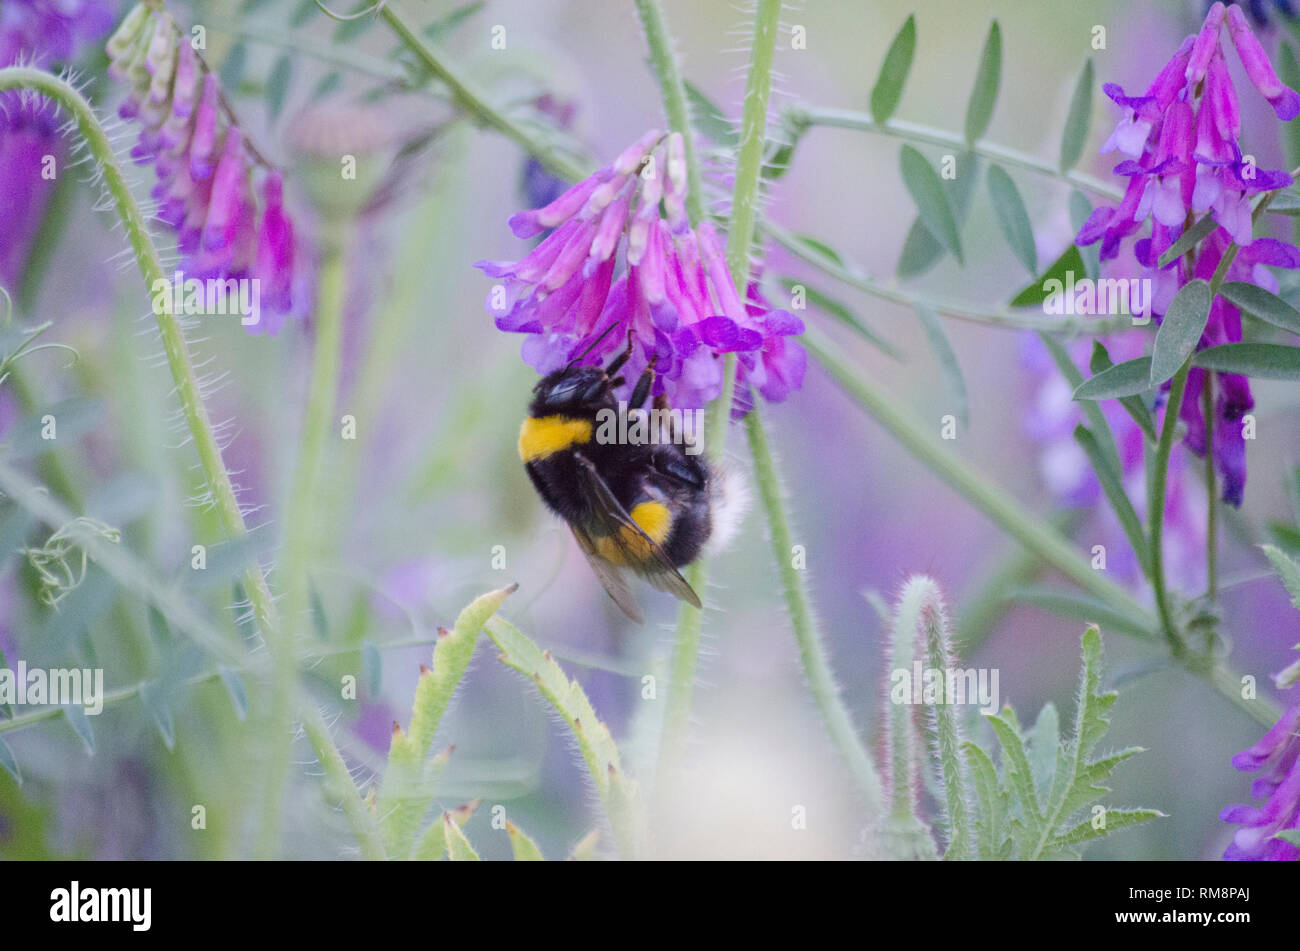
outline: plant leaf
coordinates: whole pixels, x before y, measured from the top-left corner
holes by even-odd
[[[685,93],[689,104],[692,121],[697,130],[714,142],[734,150],[738,148],[740,143],[740,135],[732,122],[726,118],[725,113],[703,94],[696,86],[689,82],[684,82]]]
[[[514,861],[544,861],[544,857],[534,841],[513,823],[507,820],[505,825],[511,845]]]
[[[1196,246],[1219,226],[1213,214],[1207,213],[1184,231],[1177,241],[1158,259],[1158,266],[1162,269]]]
[[[1092,102],[1092,89],[1094,81],[1092,62],[1089,58],[1085,63],[1073,93],[1062,136],[1059,168],[1063,173],[1069,171],[1078,161],[1082,154],[1090,126]]]
[[[904,184],[917,206],[920,219],[928,230],[960,264],[964,263],[954,214],[938,174],[920,152],[911,146],[904,146],[901,151],[900,162]]]
[[[622,855],[626,858],[639,854],[644,836],[644,819],[635,784],[623,769],[618,749],[606,725],[600,720],[577,680],[571,680],[553,659],[549,651],[543,651],[511,624],[498,617],[488,621],[486,632],[501,651],[501,660],[533,682],[546,700],[552,705],[572,731],[612,826]]]
[[[1291,604],[1300,611],[1300,564],[1285,553],[1271,545],[1262,545],[1261,547],[1291,597]]]
[[[918,303],[914,308],[924,330],[931,349],[942,372],[958,418],[963,428],[969,426],[969,401],[966,387],[958,358],[945,330],[942,320],[928,305]]]
[[[1194,278],[1181,288],[1170,303],[1158,330],[1151,359],[1149,382],[1151,388],[1158,386],[1174,376],[1196,349],[1207,325],[1213,296],[1208,282]]]
[[[287,54],[283,54],[278,58],[269,75],[265,87],[265,92],[268,114],[272,122],[278,119],[283,107],[292,78],[293,66],[292,58]]]
[[[919,216],[913,219],[906,236],[896,272],[900,278],[911,278],[922,274],[945,256],[945,247],[931,234]],[[979,159],[973,153],[965,152],[956,157],[958,168],[968,169],[951,180],[941,180],[947,192],[960,233],[967,219],[978,179]]]
[[[1122,484],[1122,473],[1112,467],[1110,459],[1105,455],[1093,433],[1081,424],[1074,430],[1074,438],[1087,455],[1105,495],[1121,524],[1144,573],[1150,574],[1150,557],[1141,522]]]
[[[1098,400],[1124,397],[1146,392],[1152,388],[1150,382],[1151,357],[1140,357],[1113,366],[1091,377],[1073,392],[1073,400]]]
[[[1243,282],[1227,282],[1220,287],[1219,294],[1237,307],[1267,323],[1295,334],[1300,334],[1300,312],[1280,297],[1257,285]]]
[[[238,720],[242,721],[246,719],[249,707],[248,697],[246,687],[240,675],[234,670],[223,665],[218,668],[219,673],[230,699]]]
[[[999,226],[1009,246],[1032,275],[1037,274],[1037,254],[1031,222],[1020,194],[1012,178],[1000,166],[990,165],[987,176],[988,189]]]
[[[1080,407],[1101,448],[1105,451],[1109,463],[1115,472],[1123,471],[1112,431],[1103,413],[1095,401],[1082,401]],[[1083,375],[1061,343],[1047,332],[1039,331],[1038,336],[1069,386],[1072,393],[1084,382]]]
[[[443,813],[442,820],[446,840],[448,859],[452,861],[479,861],[480,857],[470,844],[458,823],[454,821],[450,813]]]
[[[1140,639],[1152,639],[1153,635],[1134,623],[1126,614],[1116,611],[1108,605],[1087,595],[1072,590],[1038,585],[1029,585],[1014,589],[1008,596],[1008,600],[1032,605],[1055,615],[1080,621],[1086,624],[1104,624],[1109,628]]]
[[[1153,418],[1149,409],[1140,396],[1120,397],[1119,402],[1141,429],[1149,442],[1156,443],[1158,439]],[[1095,376],[1114,366],[1104,345],[1095,339],[1090,364],[1090,370]]]
[[[160,689],[150,684],[146,684],[140,689],[139,696],[143,706],[157,729],[167,749],[171,750],[174,746],[174,727],[171,711],[165,695]]]
[[[89,718],[83,706],[76,704],[65,704],[62,709],[65,717],[74,731],[82,740],[85,745],[88,755],[94,755],[96,747],[93,731]]]
[[[967,142],[972,145],[985,134],[994,110],[1000,83],[1002,55],[1002,43],[1000,27],[996,19],[991,24],[983,50],[974,85],[968,102],[965,120],[965,134]]]
[[[21,771],[14,755],[10,748],[0,736],[0,768],[2,768],[13,777],[16,783],[21,786],[23,781]]]
[[[894,113],[900,100],[913,60],[916,42],[915,16],[910,14],[890,45],[870,97],[870,109],[873,121],[878,124],[886,122]]]
[[[1041,305],[1051,294],[1044,285],[1049,281],[1057,281],[1064,287],[1068,272],[1085,273],[1086,269],[1079,248],[1071,243],[1060,256],[1048,268],[1039,279],[1032,281],[1010,301],[1010,307],[1025,307]]]
[[[1264,343],[1231,343],[1205,349],[1196,354],[1193,360],[1193,365],[1200,368],[1241,374],[1252,378],[1289,381],[1300,380],[1300,348]]]

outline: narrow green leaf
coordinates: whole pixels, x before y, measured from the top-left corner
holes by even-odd
[[[1001,745],[1005,759],[1008,780],[1017,793],[1025,812],[1025,822],[1031,832],[1037,835],[1043,824],[1042,812],[1035,793],[1032,772],[1023,740],[1017,727],[1004,709],[1003,713],[986,717],[993,727]]]
[[[921,153],[912,146],[904,146],[901,151],[900,162],[904,184],[916,204],[921,221],[936,239],[962,264],[963,260],[955,217],[939,175]]]
[[[740,142],[740,135],[734,124],[726,117],[725,113],[702,93],[696,86],[689,82],[683,82],[689,106],[692,121],[698,131],[714,142],[732,149],[738,149]]]
[[[797,240],[842,268],[846,265],[841,255],[828,245],[818,239],[802,234],[793,235]]]
[[[958,419],[964,430],[969,424],[969,400],[964,379],[956,353],[949,340],[941,319],[931,308],[923,304],[917,304],[914,309],[925,332],[928,342],[942,373]]]
[[[382,686],[382,657],[377,647],[369,638],[363,640],[360,647],[362,664],[362,679],[366,689],[368,698],[379,698]]]
[[[1086,453],[1107,499],[1120,522],[1145,575],[1150,571],[1150,558],[1142,525],[1123,486],[1121,473],[1113,468],[1110,460],[1100,447],[1094,434],[1080,424],[1074,431],[1074,438]]]
[[[1286,829],[1278,832],[1275,838],[1281,839],[1294,845],[1300,846],[1300,829]]]
[[[1037,274],[1037,252],[1031,222],[1022,198],[1012,178],[1000,166],[990,165],[987,177],[987,185],[998,223],[1004,237],[1012,250],[1032,275]]]
[[[1200,279],[1194,279],[1181,288],[1170,303],[1158,330],[1151,359],[1149,383],[1152,389],[1172,378],[1195,351],[1207,325],[1213,296],[1208,283]]]
[[[1046,286],[1049,282],[1057,282],[1064,288],[1069,272],[1080,274],[1085,273],[1086,269],[1078,247],[1072,243],[1048,268],[1039,279],[1032,281],[1010,301],[1010,307],[1027,307],[1041,305],[1054,292]]]
[[[783,277],[778,281],[788,292],[797,287],[802,287],[806,302],[854,330],[862,338],[895,359],[899,359],[901,355],[893,345],[870,329],[856,314],[845,305],[810,286],[802,279]]]
[[[341,86],[342,82],[341,74],[337,71],[333,71],[321,78],[318,82],[313,91],[311,98],[313,100],[323,99],[329,96]]]
[[[945,248],[931,233],[919,217],[914,218],[906,235],[896,272],[900,279],[913,278],[922,274],[947,255]],[[979,177],[979,159],[973,153],[965,152],[956,157],[958,173],[954,179],[941,179],[953,211],[959,235],[967,220]]]
[[[1088,399],[1095,400],[1119,398],[1143,393],[1152,388],[1149,381],[1151,357],[1140,357],[1114,366],[1093,376],[1076,389],[1073,394],[1073,399],[1078,400]]]
[[[515,861],[543,861],[544,857],[533,840],[513,823],[507,820],[505,825],[512,849],[513,856]]]
[[[1119,401],[1121,405],[1142,430],[1148,441],[1155,443],[1158,439],[1153,418],[1149,409],[1141,396],[1131,396],[1121,397]],[[1114,366],[1105,347],[1100,341],[1095,340],[1090,363],[1090,370],[1095,375],[1100,374]]]
[[[1028,757],[1030,762],[1036,793],[1040,801],[1047,801],[1052,786],[1060,746],[1059,715],[1054,704],[1047,701],[1040,710],[1034,725],[1026,735]]]
[[[962,746],[972,777],[981,816],[976,824],[978,859],[988,861],[997,859],[1006,840],[1007,797],[1000,787],[992,760],[984,750],[969,740]]]
[[[1092,62],[1089,58],[1085,64],[1075,87],[1062,136],[1060,158],[1060,169],[1063,173],[1073,168],[1081,156],[1086,142],[1091,120],[1092,96],[1094,79]]]
[[[145,685],[140,691],[139,696],[143,706],[157,729],[167,749],[171,750],[174,745],[174,726],[171,712],[165,696],[160,689],[152,685]]]
[[[21,786],[23,781],[21,771],[14,755],[10,748],[0,736],[0,767],[10,774],[18,785]]]
[[[870,110],[874,123],[884,123],[893,115],[901,98],[903,88],[911,68],[915,50],[916,32],[914,15],[910,15],[893,40],[884,60],[870,97]]]
[[[1112,431],[1101,409],[1095,401],[1082,401],[1080,408],[1093,432],[1097,435],[1097,442],[1106,453],[1109,465],[1116,472],[1122,471],[1122,467]],[[1084,377],[1063,345],[1049,333],[1039,331],[1038,335],[1073,393],[1084,381]]]
[[[990,122],[995,106],[1000,84],[1002,57],[1002,43],[999,25],[996,18],[992,23],[984,46],[974,85],[968,102],[965,120],[965,134],[967,142],[972,145],[983,136]]]
[[[460,827],[452,818],[449,813],[444,813],[442,819],[446,841],[448,858],[451,861],[479,861],[480,857],[470,844]]]
[[[1054,839],[1055,847],[1062,849],[1081,844],[1107,835],[1113,831],[1157,818],[1165,817],[1164,813],[1151,809],[1107,809],[1101,814],[1104,818],[1104,824],[1099,828],[1094,825],[1095,816],[1084,820]]]
[[[1231,343],[1206,349],[1196,354],[1193,360],[1193,365],[1200,368],[1240,374],[1258,379],[1291,381],[1300,380],[1300,348],[1264,343]]]
[[[247,56],[246,45],[241,41],[235,44],[230,50],[222,64],[219,74],[220,81],[223,88],[228,93],[232,93],[237,89],[245,71]]]
[[[441,17],[422,30],[423,35],[432,40],[438,41],[485,6],[485,0],[475,0],[460,7]]]
[[[1267,209],[1269,213],[1281,214],[1293,217],[1300,215],[1300,192],[1294,185],[1276,192]]]
[[[283,54],[276,61],[267,79],[265,90],[268,114],[272,122],[278,118],[282,110],[292,78],[293,64],[292,58],[287,54]]]
[[[249,704],[246,686],[238,673],[229,667],[221,666],[219,670],[219,674],[227,691],[238,720],[244,721],[247,716]]]
[[[1205,238],[1211,234],[1218,226],[1212,213],[1206,213],[1203,217],[1196,221],[1191,227],[1187,228],[1179,238],[1158,260],[1159,267],[1164,268],[1196,246]]]
[[[639,853],[644,836],[644,817],[635,786],[622,767],[618,749],[605,723],[600,720],[585,693],[576,680],[571,680],[553,659],[550,652],[542,650],[521,632],[502,618],[496,617],[487,622],[486,632],[501,652],[500,660],[530,680],[571,730],[615,833],[621,856],[634,859]]]
[[[1104,624],[1108,629],[1140,639],[1151,639],[1153,635],[1136,624],[1124,613],[1118,612],[1103,602],[1072,590],[1046,586],[1030,585],[1014,589],[1008,596],[1008,600],[1034,606],[1057,616],[1080,621],[1086,624]]]
[[[327,614],[319,592],[314,583],[309,583],[309,597],[310,609],[314,631],[318,639],[325,641],[329,641],[329,627]]]
[[[86,748],[88,755],[95,755],[95,743],[93,731],[89,718],[83,706],[76,704],[67,704],[62,707],[65,718],[74,731],[82,740]]]
[[[1300,564],[1276,547],[1269,545],[1261,545],[1263,550],[1291,597],[1293,606],[1300,610]]]
[[[1300,312],[1280,297],[1257,285],[1243,282],[1227,282],[1220,287],[1219,294],[1240,309],[1253,315],[1266,323],[1295,334],[1300,334]]]

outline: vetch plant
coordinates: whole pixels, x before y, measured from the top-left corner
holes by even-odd
[[[76,705],[0,711],[0,817],[34,855],[67,838],[22,798],[72,797],[66,740],[95,758],[87,771],[111,780],[118,757],[148,764],[135,805],[159,827],[154,842],[103,845],[103,853],[368,859],[655,858],[705,852],[1037,861],[1080,856],[1098,838],[1145,823],[1144,834],[1115,837],[1120,854],[1156,847],[1196,855],[1197,843],[1171,842],[1156,810],[1110,802],[1109,778],[1122,763],[1202,753],[1110,749],[1117,694],[1103,688],[1101,633],[1129,638],[1136,659],[1122,682],[1173,667],[1194,676],[1166,689],[1215,692],[1269,731],[1231,764],[1253,774],[1252,805],[1199,817],[1216,855],[1231,833],[1226,858],[1299,857],[1295,709],[1270,691],[1294,689],[1300,664],[1275,674],[1271,688],[1232,666],[1231,650],[1286,623],[1268,598],[1300,598],[1300,529],[1267,509],[1269,452],[1289,425],[1270,383],[1300,380],[1299,252],[1279,227],[1300,210],[1293,173],[1260,165],[1300,110],[1300,68],[1278,37],[1253,30],[1254,10],[1210,4],[1199,27],[1143,87],[1119,86],[1120,58],[1083,55],[1060,77],[1061,116],[1032,116],[1032,141],[1060,134],[1056,154],[1040,157],[1000,143],[1027,118],[998,112],[1017,54],[998,22],[982,22],[972,73],[935,66],[927,42],[939,14],[891,11],[893,36],[856,21],[843,38],[784,24],[779,0],[756,0],[743,42],[739,106],[709,99],[708,61],[678,57],[680,38],[656,0],[632,0],[649,64],[580,91],[474,3],[417,18],[411,5],[386,2],[344,12],[275,0],[211,15],[201,4],[144,0],[113,25],[108,6],[7,2],[0,18],[0,666],[104,667],[106,722]],[[642,572],[682,598],[665,636],[628,635],[563,560],[571,543],[538,530],[541,508],[512,457],[523,392],[537,374],[616,365],[614,394],[640,393],[656,427],[673,429],[671,409],[705,416],[704,445],[649,445],[660,467],[575,473],[605,521],[590,543],[616,564],[656,555],[684,498],[717,515],[701,473],[744,472],[759,500],[727,552]],[[1014,679],[1041,670],[1050,636],[1013,644],[1036,667],[998,663],[1019,628],[1014,605],[1058,615],[1082,631],[1082,670],[1070,727],[1047,695],[1026,727],[1001,694],[1052,688]],[[878,50],[879,69],[862,103],[797,102],[775,86],[787,56]],[[220,320],[201,324],[169,296],[138,325],[128,323],[176,275],[220,282],[257,281],[267,315],[252,338]],[[472,243],[498,239],[465,225],[483,208],[515,203],[482,157],[503,148],[531,206],[509,217],[514,259],[478,261],[489,281],[486,310],[508,338],[465,309],[484,289]],[[960,597],[912,575],[888,610],[885,631],[845,630],[843,596],[927,561]],[[1004,422],[1027,410],[1008,374],[1006,330],[1033,331],[1035,446],[1017,445]],[[654,83],[663,114],[628,115],[632,144],[574,126],[607,115],[598,97]],[[941,126],[912,122],[913,86],[968,87],[965,106]],[[824,237],[818,209],[833,207],[846,221],[902,200],[900,222],[875,214],[866,246]],[[743,770],[762,760],[721,746],[733,723],[784,767],[783,729],[809,769]],[[531,420],[534,456],[584,441],[563,408]],[[87,228],[60,250],[88,184],[111,228]],[[991,523],[1006,550],[974,531],[915,463]],[[1134,692],[1135,721],[1161,736],[1170,705]],[[1212,780],[1233,780],[1212,724],[1198,724]],[[1040,498],[1022,477],[1021,453],[1046,447],[1047,490]],[[790,792],[797,820],[770,835],[767,791]],[[1120,111],[1117,127],[1090,149],[1095,94]],[[894,144],[867,167],[832,134]],[[805,807],[820,785],[843,789],[834,823]],[[1254,125],[1242,74],[1278,121]],[[961,321],[989,336],[979,375]],[[136,265],[143,282],[103,275],[102,257]],[[521,341],[525,367],[489,356],[506,339]],[[1058,307],[1052,296],[1086,288],[1094,305]],[[883,246],[889,276],[853,260]],[[1156,804],[1171,814],[1188,800],[1162,788]],[[77,363],[27,358],[48,348],[79,355]],[[705,804],[747,799],[722,821]],[[481,640],[509,671],[475,661]],[[892,307],[917,318],[911,332],[890,323]],[[1224,591],[1258,584],[1259,599],[1223,598]],[[1099,148],[1112,175],[1083,165]],[[555,734],[578,755],[556,762]]]

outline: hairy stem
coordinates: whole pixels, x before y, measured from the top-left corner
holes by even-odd
[[[1057,166],[1016,150],[982,141],[970,145],[962,135],[916,123],[892,118],[879,124],[867,113],[831,108],[794,109],[789,114],[792,122],[812,126],[834,127],[881,134],[908,141],[932,145],[951,150],[955,153],[970,152],[997,163],[1057,180],[1116,202],[1122,198],[1122,191],[1097,178],[1073,170],[1062,173]]]
[[[483,124],[514,142],[551,172],[563,178],[576,181],[586,174],[575,162],[559,153],[554,147],[544,143],[490,104],[484,96],[446,66],[430,45],[417,36],[398,15],[391,3],[386,3],[379,8],[379,15],[404,45],[434,77],[446,85],[455,104]]]
[[[1140,627],[1154,631],[1161,621],[1136,601],[1129,592],[1096,573],[1072,542],[1027,511],[1022,501],[975,471],[970,465],[938,443],[910,413],[895,404],[895,400],[847,364],[817,331],[809,331],[801,341],[844,390],[924,465],[1043,562],[1075,583],[1078,587],[1133,619]],[[1242,700],[1239,681],[1228,667],[1199,662],[1188,664],[1188,669],[1211,680],[1216,689],[1264,725],[1273,725],[1281,711],[1265,698]]]
[[[31,89],[56,102],[75,122],[79,133],[94,157],[151,295],[158,282],[167,282],[158,253],[149,234],[146,221],[127,184],[108,138],[88,102],[74,87],[58,76],[34,68],[12,67],[0,69],[0,90]],[[248,534],[229,474],[226,469],[201,396],[198,381],[178,319],[165,309],[155,315],[181,407],[200,460],[201,468],[224,531],[235,540]],[[261,569],[249,566],[243,579],[259,625],[272,638],[279,627],[276,610]]]
[[[698,224],[703,218],[702,184],[696,157],[694,138],[685,92],[685,85],[678,68],[675,53],[658,0],[635,0],[638,16],[645,32],[652,65],[660,88],[670,129],[683,137],[688,183],[686,207],[692,225]]]

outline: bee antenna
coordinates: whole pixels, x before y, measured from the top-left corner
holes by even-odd
[[[570,369],[588,355],[613,329],[619,325],[622,321],[616,321],[608,327],[580,354],[569,362],[565,369]]]

